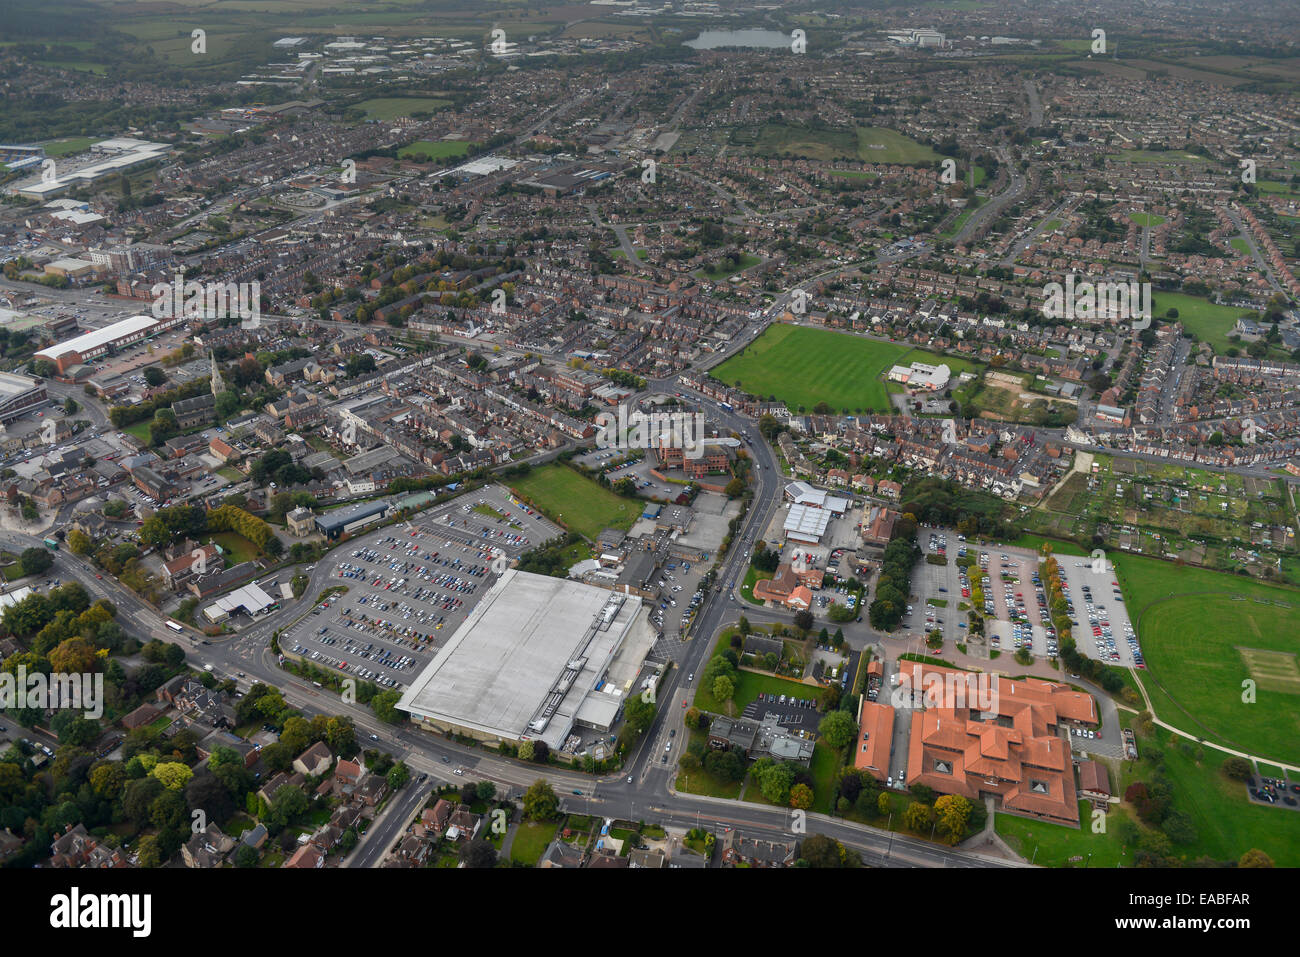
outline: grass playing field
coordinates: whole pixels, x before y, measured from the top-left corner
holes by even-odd
[[[857,159],[863,162],[912,165],[938,161],[939,157],[931,148],[891,129],[871,127],[848,129],[806,129],[771,122],[759,130],[752,146],[755,153],[774,156],[787,155],[825,161],[840,159]],[[742,134],[732,138],[739,142],[745,142]]]
[[[1227,338],[1237,319],[1243,316],[1255,317],[1255,313],[1250,310],[1218,305],[1206,299],[1181,293],[1161,291],[1152,295],[1152,309],[1155,316],[1163,318],[1170,307],[1178,309],[1178,319],[1189,334],[1195,335],[1221,353],[1233,344]]]
[[[1250,804],[1244,784],[1227,778],[1221,770],[1226,755],[1156,728],[1153,738],[1138,734],[1138,749],[1142,758],[1135,764],[1125,762],[1116,791],[1121,794],[1133,780],[1152,781],[1155,775],[1150,758],[1155,747],[1162,755],[1160,774],[1168,781],[1172,794],[1172,809],[1188,814],[1197,836],[1187,845],[1172,844],[1171,854],[1189,863],[1204,855],[1219,860],[1236,860],[1249,849],[1257,848],[1267,853],[1278,867],[1300,867],[1300,814],[1290,809]],[[1127,864],[1134,859],[1131,848],[1124,859]]]
[[[715,377],[731,386],[740,381],[740,387],[755,395],[774,395],[792,408],[810,410],[823,400],[835,410],[886,412],[890,407],[883,375],[893,364],[915,361],[949,364],[954,376],[976,367],[965,361],[912,350],[904,344],[881,342],[834,331],[776,323],[739,354],[712,370]]]
[[[713,376],[730,385],[737,384],[754,395],[774,395],[795,410],[801,406],[809,410],[824,400],[837,412],[840,408],[888,411],[889,401],[881,375],[908,350],[903,344],[877,342],[826,330],[779,324],[771,327],[739,354],[713,370]]]
[[[1149,670],[1140,674],[1157,714],[1175,727],[1210,741],[1288,763],[1300,763],[1300,677],[1297,673],[1295,656],[1300,650],[1300,594],[1298,590],[1255,582],[1242,577],[1124,554],[1115,560],[1130,616],[1134,620]]]
[[[517,480],[511,486],[515,492],[533,503],[549,517],[591,540],[595,540],[606,527],[630,528],[641,512],[641,507],[632,500],[624,499],[564,465],[552,464],[535,470],[523,479]]]
[[[432,159],[440,159],[450,157],[459,157],[467,154],[471,144],[466,141],[431,141],[423,140],[409,144],[398,151],[398,155],[401,159],[422,154]]]
[[[1159,215],[1140,212],[1129,213],[1129,219],[1134,223],[1140,227],[1155,227],[1165,223],[1165,217]]]
[[[423,97],[394,97],[369,99],[354,105],[365,111],[367,117],[389,122],[399,117],[408,117],[417,112],[433,112],[451,104],[451,100]]]

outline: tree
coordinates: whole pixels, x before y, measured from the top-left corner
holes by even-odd
[[[720,675],[714,680],[712,688],[713,696],[720,702],[725,704],[730,702],[734,696],[735,691],[735,687],[732,679],[725,675]]]
[[[90,784],[96,795],[111,800],[116,800],[121,793],[126,781],[126,774],[122,762],[104,762],[94,767],[91,771],[89,776]],[[1,796],[4,790],[0,790]]]
[[[912,801],[905,810],[903,817],[903,823],[906,828],[919,832],[923,831],[934,823],[934,810],[931,806],[918,801]]]
[[[768,757],[755,762],[752,772],[764,797],[773,804],[786,805],[791,787],[795,784],[796,773],[794,767],[787,763],[774,761]]]
[[[848,856],[846,849],[839,841],[825,835],[815,833],[808,836],[802,843],[800,850],[801,858],[810,868],[842,868],[847,866]]]
[[[54,564],[54,559],[49,548],[32,547],[24,550],[19,557],[19,565],[23,575],[33,575],[40,574],[48,570]]]
[[[743,478],[737,477],[731,479],[724,488],[724,494],[729,498],[737,498],[743,495],[746,489],[746,484]]]
[[[477,838],[467,843],[460,851],[459,860],[468,868],[492,868],[496,866],[498,856],[495,848],[488,840]]]
[[[483,781],[478,784],[475,790],[476,796],[479,800],[488,801],[492,800],[496,794],[496,786],[494,782],[490,781]]]
[[[518,750],[518,756],[521,761],[534,761],[535,746],[533,741],[529,740],[521,743]]]
[[[793,618],[793,625],[800,631],[805,633],[811,630],[814,625],[814,618],[811,612],[807,610],[801,610],[796,612]]]
[[[829,713],[821,719],[818,728],[818,733],[828,746],[836,750],[841,750],[850,744],[857,735],[858,726],[852,715],[847,712],[838,710]]]
[[[282,829],[307,812],[310,802],[302,788],[295,785],[282,785],[273,796],[267,815],[268,825]]]
[[[877,805],[878,813],[882,816],[888,815],[891,810],[891,800],[889,794],[882,791],[877,800]]]
[[[390,789],[396,791],[403,787],[410,780],[410,771],[407,765],[403,761],[398,761],[388,773],[386,780]]]
[[[400,692],[393,690],[386,690],[374,695],[370,701],[370,707],[378,718],[387,723],[396,724],[405,718],[405,714],[397,710],[395,706],[401,696]]]
[[[241,844],[234,856],[234,863],[237,868],[253,868],[257,866],[259,859],[259,852],[249,844]]]
[[[159,366],[153,365],[145,369],[143,375],[148,385],[152,387],[160,386],[167,381],[167,375]]]
[[[806,785],[801,783],[797,783],[790,788],[789,803],[790,807],[797,809],[806,809],[812,806],[814,795],[812,790]]]
[[[140,866],[148,868],[155,868],[160,866],[164,861],[156,835],[145,835],[137,846],[137,855]]]
[[[740,752],[732,749],[720,750],[710,749],[702,761],[704,769],[714,776],[724,781],[733,782],[743,780],[746,772],[745,761]]]
[[[1251,764],[1244,758],[1232,755],[1223,762],[1222,769],[1229,778],[1241,781],[1249,780],[1253,775]]]
[[[945,832],[954,844],[964,835],[971,811],[971,804],[966,798],[959,795],[942,795],[934,802],[934,810],[937,816],[939,829]]]
[[[90,554],[93,547],[91,540],[86,534],[78,529],[73,529],[69,531],[66,541],[69,548],[73,553],[82,556]]]
[[[523,796],[523,812],[525,819],[535,821],[548,821],[555,817],[558,811],[559,803],[554,791],[550,784],[544,779],[537,779],[526,791]]]
[[[1270,856],[1261,850],[1253,848],[1243,854],[1238,863],[1238,866],[1244,868],[1274,868],[1274,863]]]
[[[193,775],[192,770],[185,764],[178,762],[167,762],[157,764],[151,773],[156,778],[169,790],[178,791],[183,788]]]
[[[53,672],[63,674],[86,674],[95,671],[98,659],[95,647],[83,638],[77,637],[64,640],[49,652],[50,665]]]

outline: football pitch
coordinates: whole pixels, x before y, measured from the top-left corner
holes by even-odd
[[[1251,581],[1234,575],[1133,556],[1121,556],[1116,561],[1128,609],[1136,625],[1149,670],[1139,673],[1158,716],[1180,729],[1208,741],[1294,764],[1300,763],[1300,674],[1295,657],[1300,650],[1300,591]]]
[[[778,323],[768,328],[762,335],[740,353],[712,370],[714,378],[765,399],[774,396],[794,411],[810,411],[823,401],[836,413],[889,412],[891,408],[884,375],[892,365],[914,362],[947,363],[955,375],[975,367],[969,362],[918,351],[903,344],[873,340],[834,331]]]

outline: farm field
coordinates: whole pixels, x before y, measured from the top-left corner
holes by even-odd
[[[890,405],[883,375],[893,365],[915,361],[948,364],[954,376],[979,368],[974,363],[911,349],[901,344],[883,342],[828,330],[781,324],[770,327],[739,354],[711,371],[715,378],[758,395],[774,395],[793,409],[811,409],[823,401],[833,409],[886,411]]]
[[[532,502],[548,516],[589,539],[594,541],[602,530],[612,526],[627,530],[641,513],[641,506],[635,501],[624,499],[564,465],[549,464],[512,483],[511,488],[523,498]]]
[[[1212,165],[1212,161],[1197,154],[1174,150],[1164,151],[1124,150],[1109,157],[1112,161],[1124,163],[1148,163],[1205,166]]]
[[[1300,652],[1300,590],[1256,582],[1224,573],[1176,565],[1144,557],[1121,555],[1115,561],[1130,615],[1135,623],[1149,669],[1139,675],[1158,716],[1184,731],[1248,753],[1300,765],[1300,675],[1296,657]],[[1247,680],[1255,681],[1253,702],[1246,700]]]

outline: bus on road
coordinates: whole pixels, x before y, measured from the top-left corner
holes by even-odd
[[[52,550],[58,551],[59,548],[58,541],[48,537],[43,540],[45,545]]]
[[[176,632],[183,632],[183,627],[173,620],[169,619],[164,622],[168,628]]]

